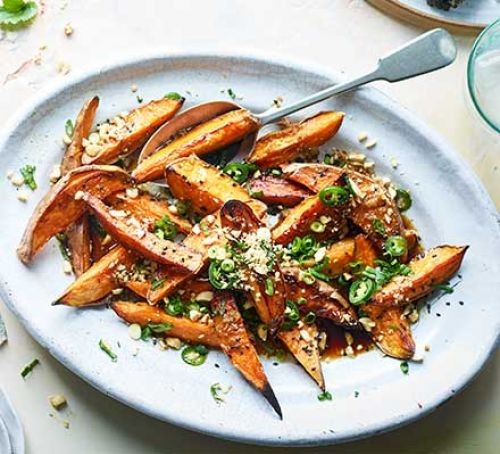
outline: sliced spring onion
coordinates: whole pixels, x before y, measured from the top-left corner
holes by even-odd
[[[223,172],[230,176],[233,180],[240,184],[248,180],[250,174],[256,171],[258,167],[254,164],[248,163],[241,162],[243,163],[232,163],[228,164],[223,168]]]
[[[74,125],[72,120],[70,119],[68,119],[65,124],[65,131],[66,135],[70,138],[72,138],[74,133]]]
[[[391,236],[385,241],[384,246],[385,250],[390,256],[395,257],[399,257],[403,255],[407,252],[407,243],[406,239],[401,236]]]
[[[326,226],[322,223],[320,221],[316,220],[317,221],[312,222],[310,226],[310,230],[316,233],[321,233],[325,231]]]
[[[407,375],[409,371],[409,367],[408,362],[405,361],[400,363],[400,368],[403,373],[403,374]]]
[[[321,190],[319,194],[320,199],[323,204],[330,206],[339,206],[344,204],[348,201],[349,197],[349,192],[342,187],[334,186],[330,186],[332,187],[327,187]]]
[[[221,262],[220,266],[222,270],[223,271],[227,273],[233,271],[235,268],[235,264],[233,260],[231,259],[225,259]]]
[[[265,285],[265,291],[266,295],[271,296],[273,296],[275,292],[274,281],[270,278],[266,278]]]
[[[353,305],[357,305],[365,303],[372,295],[376,288],[375,282],[369,278],[363,277],[353,282],[350,287],[349,292],[349,300]]]
[[[385,226],[381,220],[377,218],[376,218],[372,220],[372,227],[374,232],[378,234],[383,236],[386,232]]]
[[[304,323],[309,324],[313,324],[315,321],[316,320],[316,316],[314,312],[308,312],[304,317]]]
[[[169,99],[176,100],[181,100],[183,98],[179,93],[175,92],[170,92],[166,94],[165,93],[164,97]]]
[[[176,316],[182,314],[184,311],[184,305],[180,298],[177,296],[168,299],[165,305],[165,310],[168,314]]]
[[[396,195],[395,199],[396,205],[401,212],[407,211],[412,205],[412,200],[411,196],[409,192],[403,189],[397,189],[396,191]]]
[[[190,365],[195,366],[199,366],[203,364],[206,360],[209,351],[205,346],[201,345],[194,345],[192,346],[188,346],[183,349],[181,353],[181,356],[184,362]]]
[[[107,342],[102,339],[100,339],[99,344],[98,344],[101,350],[109,356],[113,362],[116,362],[117,360],[117,356],[112,350],[110,346]]]
[[[303,282],[308,285],[313,285],[316,279],[315,278],[311,273],[307,272],[301,272],[299,276],[299,279]]]
[[[40,361],[36,358],[34,359],[22,369],[21,374],[22,378],[24,378],[33,371],[33,370],[36,366],[40,364]]]
[[[155,222],[154,227],[154,232],[159,238],[164,239],[170,240],[174,239],[177,234],[177,228],[175,224],[171,221],[169,216],[165,215],[159,220]]]
[[[331,401],[332,399],[332,394],[328,391],[324,391],[317,396],[317,397],[319,401]]]

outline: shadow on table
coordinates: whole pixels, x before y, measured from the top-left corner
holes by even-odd
[[[494,420],[481,421],[476,417],[481,413],[495,415],[494,407],[485,412],[483,406],[494,406],[493,399],[477,399],[479,392],[484,396],[492,395],[488,391],[493,389],[495,383],[499,378],[497,365],[500,358],[498,351],[484,370],[467,389],[423,419],[414,423],[391,432],[367,439],[331,447],[308,448],[307,452],[312,454],[335,453],[335,454],[352,453],[360,454],[365,453],[436,453],[453,452],[460,448],[462,452],[486,452],[483,445],[478,445],[478,441],[467,437],[467,429],[472,430],[469,425],[495,424]],[[92,412],[95,425],[99,427],[99,420],[115,421],[116,436],[135,440],[133,444],[141,447],[141,454],[166,452],[173,453],[242,453],[277,454],[289,452],[291,448],[256,447],[217,439],[176,427],[141,414],[110,398],[106,397],[74,377],[65,379],[67,387],[76,392],[82,387],[86,387],[88,408]],[[62,377],[71,377],[64,373]]]

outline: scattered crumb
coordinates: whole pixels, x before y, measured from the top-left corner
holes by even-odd
[[[63,272],[66,274],[70,274],[72,273],[72,269],[70,261],[64,260],[63,265]]]
[[[133,93],[137,92],[138,88],[139,87],[135,84],[132,84],[130,88]]]
[[[366,141],[368,137],[368,136],[366,132],[360,132],[358,135],[358,140],[360,143]]]
[[[283,101],[283,97],[279,96],[277,96],[277,97],[273,99],[273,104],[276,108],[280,108],[282,106],[284,99]]]
[[[9,178],[12,184],[17,187],[22,187],[20,186],[24,185],[24,179],[23,177],[19,175],[14,174]]]
[[[375,147],[377,144],[377,140],[373,139],[373,140],[368,141],[365,146],[367,149],[371,149]]]
[[[17,194],[17,199],[22,202],[27,202],[29,198],[29,196],[27,192],[25,191],[18,191]]]
[[[69,64],[63,61],[62,61],[58,63],[56,67],[57,72],[62,75],[66,75],[70,72],[71,68]]]
[[[74,30],[72,26],[69,23],[65,25],[64,29],[64,33],[66,37],[70,37],[73,34]]]
[[[399,166],[399,163],[397,159],[395,158],[391,158],[390,162],[392,167],[395,169]]]
[[[67,406],[67,400],[64,395],[60,394],[56,394],[56,395],[49,396],[49,402],[54,409],[59,411],[60,410],[66,406]]]
[[[52,183],[54,183],[58,181],[61,177],[61,166],[59,165],[55,165],[49,175],[49,181]]]
[[[6,174],[7,179],[10,180],[12,179],[15,174],[13,170],[8,170]]]

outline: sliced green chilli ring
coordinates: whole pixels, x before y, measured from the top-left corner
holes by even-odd
[[[397,189],[395,199],[396,205],[401,212],[407,211],[412,205],[412,200],[411,196],[409,192],[403,189]]]
[[[326,228],[325,224],[321,223],[320,221],[316,220],[317,221],[313,221],[310,226],[310,230],[314,232],[315,233],[322,233],[324,232]]]
[[[399,257],[404,255],[407,251],[407,241],[404,237],[400,236],[390,236],[384,243],[385,250],[390,256],[395,257]]]
[[[201,345],[194,345],[192,346],[188,346],[183,349],[181,353],[181,356],[184,362],[192,366],[199,366],[203,364],[206,360],[208,354],[208,350],[205,346]]]
[[[227,289],[232,287],[233,283],[232,281],[227,279],[227,276],[223,273],[221,269],[221,265],[215,261],[211,261],[208,272],[209,280],[213,287],[219,290]]]
[[[369,299],[376,289],[376,285],[374,281],[368,278],[364,277],[357,280],[352,283],[349,290],[349,301],[354,305],[359,305],[365,303]]]
[[[230,176],[233,180],[240,184],[244,182],[249,178],[250,172],[256,171],[256,166],[252,164],[244,163],[231,163],[224,166],[223,172]]]
[[[336,186],[330,186],[332,187],[327,187],[321,190],[319,194],[319,197],[323,204],[330,206],[339,206],[345,204],[348,200],[350,195],[349,191],[342,187]]]

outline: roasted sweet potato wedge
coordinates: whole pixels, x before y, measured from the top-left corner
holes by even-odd
[[[305,325],[301,328],[295,327],[290,330],[285,331],[281,331],[276,335],[283,343],[294,357],[304,369],[309,374],[322,390],[326,389],[321,366],[320,355],[317,339],[318,335],[318,330],[315,324],[309,325]]]
[[[384,306],[403,306],[420,298],[430,293],[434,290],[436,285],[441,284],[447,281],[457,272],[460,267],[468,247],[444,246],[438,246],[427,251],[423,257],[419,257],[414,259],[409,262],[409,266],[412,272],[406,276],[396,276],[380,290],[374,294],[371,300],[372,304]]]
[[[343,231],[345,224],[345,219],[340,210],[324,205],[317,195],[313,195],[300,203],[284,212],[282,217],[277,224],[273,227],[272,236],[275,243],[284,245],[289,243],[297,236],[301,236],[309,234],[316,236],[311,230],[311,224],[321,216],[327,216],[331,219],[328,225],[328,234]]]
[[[249,181],[248,186],[249,193],[255,194],[259,194],[259,200],[270,205],[281,205],[285,207],[293,207],[304,200],[312,194],[306,189],[282,178],[276,177],[270,175],[266,175]]]
[[[279,404],[266,376],[256,350],[250,339],[242,317],[238,309],[232,294],[228,292],[218,292],[211,304],[212,310],[214,314],[214,327],[220,342],[220,347],[227,356],[235,368],[243,375],[245,379],[257,389],[266,399],[282,419],[282,412]]]
[[[74,281],[65,291],[63,295],[56,300],[53,304],[60,304],[78,307],[94,304],[99,302],[113,290],[119,286],[115,276],[118,267],[121,265],[127,269],[131,268],[136,258],[121,246],[117,246],[109,252]]]
[[[164,265],[168,265],[195,273],[200,270],[203,265],[202,256],[198,252],[178,243],[168,240],[160,238],[153,233],[149,232],[145,228],[135,216],[125,213],[117,213],[98,199],[88,193],[83,193],[82,198],[93,212],[105,230],[116,240],[145,258]]]
[[[121,210],[132,213],[137,219],[141,219],[141,222],[147,226],[154,226],[155,222],[167,216],[176,227],[179,232],[188,234],[192,228],[191,223],[186,219],[170,211],[167,202],[162,200],[158,200],[149,194],[145,193],[140,193],[135,197],[130,197],[124,192],[118,192],[107,198],[106,202],[115,210]]]
[[[17,251],[19,258],[23,263],[28,264],[36,253],[40,250],[51,237],[65,230],[73,223],[80,218],[87,208],[85,202],[81,200],[75,200],[75,194],[79,191],[84,191],[99,198],[104,198],[115,192],[123,189],[130,184],[130,179],[127,173],[117,167],[111,166],[82,166],[70,172],[58,181],[38,204],[29,222]]]
[[[295,267],[285,267],[282,271],[286,286],[288,299],[296,301],[300,298],[306,299],[304,303],[299,305],[300,312],[304,314],[312,312],[318,317],[329,319],[336,324],[348,328],[355,328],[358,326],[357,315],[353,308],[337,289],[326,283],[318,280],[313,285],[309,285],[303,282],[300,278],[300,269]]]
[[[83,141],[90,133],[99,103],[99,98],[96,95],[84,104],[77,117],[75,123],[72,139],[63,157],[61,165],[61,174],[64,175],[70,171],[82,165],[82,157],[84,152]],[[74,274],[78,277],[90,267],[92,262],[91,241],[89,222],[86,214],[85,214],[66,230],[67,242],[71,264]]]
[[[171,329],[164,334],[169,337],[176,337],[186,342],[196,344],[202,344],[211,347],[220,348],[220,340],[214,328],[214,324],[206,324],[192,321],[188,318],[172,316],[166,313],[163,308],[152,306],[144,302],[135,303],[126,301],[118,301],[112,304],[112,308],[119,317],[129,323],[137,323],[143,327],[150,323],[156,324],[167,323],[171,325]]]
[[[248,134],[256,130],[258,126],[258,121],[248,110],[238,109],[223,114],[195,127],[185,134],[175,139],[158,151],[141,162],[134,171],[132,175],[139,182],[155,180],[162,177],[166,166],[179,158],[186,157],[192,154],[201,155],[216,151],[240,140]]]
[[[269,320],[265,322],[269,327],[270,332],[273,336],[282,324],[285,306],[286,292],[284,283],[280,268],[276,261],[272,267],[272,271],[269,272],[265,266],[265,275],[255,267],[248,266],[246,270],[241,270],[247,277],[246,282],[258,311],[264,312],[264,308],[260,306],[266,306],[269,316]],[[262,225],[250,207],[242,202],[235,200],[230,200],[224,204],[220,212],[221,226],[231,231],[238,231],[243,234],[240,238],[243,242],[256,243],[255,246],[250,245],[250,250],[253,246],[255,250],[261,247],[257,245],[267,240],[264,235],[258,236],[259,229]],[[272,284],[272,292],[267,291],[270,281]],[[254,254],[258,254],[257,250]]]
[[[387,355],[399,359],[411,359],[415,352],[415,343],[412,334],[410,324],[407,318],[403,316],[403,307],[393,307],[387,308],[370,304],[366,304],[363,309],[371,321],[375,324],[369,332],[374,342],[381,351]]]
[[[62,175],[66,174],[70,171],[82,165],[82,159],[84,152],[83,139],[87,138],[91,131],[97,109],[99,105],[99,98],[95,96],[85,103],[79,113],[75,121],[73,134],[71,142],[66,151],[63,157],[61,165],[61,171]]]
[[[325,257],[327,258],[327,262],[325,271],[332,276],[337,276],[342,273],[347,265],[355,259],[356,245],[354,238],[346,238],[334,243],[327,249]]]
[[[147,140],[156,129],[175,115],[182,106],[185,98],[177,99],[163,98],[158,100],[154,100],[133,110],[127,114],[116,118],[113,123],[104,123],[99,126],[99,139],[96,143],[90,140],[84,142],[85,150],[83,157],[83,163],[106,164],[114,163],[121,157],[127,156],[134,151]]]
[[[199,213],[204,214],[208,214],[213,212],[220,208],[223,204],[229,200],[238,200],[246,202],[251,199],[250,194],[230,177],[215,167],[203,161],[195,155],[191,156],[179,159],[167,166],[165,173],[166,179],[173,196],[181,200],[188,200],[193,208]]]
[[[248,158],[249,162],[253,162],[260,167],[274,167],[290,161],[294,159],[306,150],[317,147],[323,144],[333,137],[339,129],[343,121],[344,113],[340,112],[321,112],[298,123],[294,123],[284,129],[267,134],[258,140],[252,152]]]
[[[327,165],[319,164],[291,164],[282,168],[285,178],[303,185],[315,193],[327,186],[342,185],[345,178],[339,178],[339,174],[343,173],[350,181],[350,185],[355,188],[355,195],[352,199],[350,210],[345,210],[348,218],[364,231],[379,249],[383,248],[384,241],[387,237],[397,235],[404,235],[404,224],[399,211],[395,203],[384,188],[372,178],[349,169],[342,169]],[[374,223],[377,220],[381,222],[383,233],[380,233],[380,228],[376,229]]]

